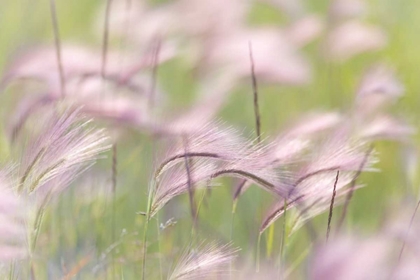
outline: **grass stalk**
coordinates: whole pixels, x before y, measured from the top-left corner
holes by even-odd
[[[406,246],[406,242],[409,234],[411,230],[414,220],[420,206],[420,200],[419,200],[414,210],[410,220],[408,228],[403,239],[403,240],[399,254],[395,265],[392,270],[388,279],[395,279],[395,274],[396,274],[401,263],[402,257],[403,254]]]
[[[257,139],[258,143],[261,141],[261,121],[259,108],[258,95],[258,87],[257,80],[255,72],[255,65],[253,57],[252,46],[251,42],[250,41],[248,45],[249,49],[249,55],[251,67],[252,86],[253,90],[253,101],[254,107],[255,123]]]
[[[420,199],[417,204],[410,220],[409,226],[406,233],[406,236],[410,235],[409,234],[414,221],[415,217],[420,206]],[[403,243],[400,250],[398,258],[398,262],[400,262],[404,251],[406,246],[406,238],[404,238]]]
[[[147,242],[148,226],[150,221],[151,205],[152,205],[153,191],[154,190],[153,186],[149,186],[148,198],[146,214],[146,218],[144,226],[143,241],[143,249],[142,268],[142,272],[141,272],[143,280],[145,279],[146,260],[147,252]]]
[[[357,171],[350,184],[350,189],[348,193],[347,194],[345,202],[343,208],[342,214],[339,221],[337,228],[337,231],[340,231],[343,223],[346,217],[349,205],[353,195],[353,193],[356,187],[356,183],[369,157],[373,150],[373,145],[371,145],[368,150],[367,150],[363,159],[361,162],[359,167]]]
[[[102,49],[102,56],[101,71],[101,75],[104,80],[105,80],[106,74],[107,58],[109,45],[109,25],[111,8],[113,0],[106,0],[106,4],[104,22]]]
[[[266,242],[266,257],[269,258],[270,258],[272,253],[274,241],[274,237],[275,229],[274,223],[272,224],[271,224],[268,230],[268,234]]]
[[[334,184],[331,201],[329,210],[329,214],[328,219],[326,237],[326,241],[328,241],[330,233],[332,217],[333,216],[333,212],[334,202],[336,194],[336,189],[339,177],[339,171],[337,171],[337,173]]]
[[[9,280],[13,280],[14,278],[15,262],[16,261],[12,261],[10,264],[9,273]]]
[[[189,198],[190,207],[193,223],[193,227],[197,226],[196,225],[196,208],[194,198],[194,188],[192,180],[192,176],[191,172],[192,172],[190,164],[192,164],[191,163],[188,156],[185,156],[184,159],[185,168],[187,176],[187,182]],[[184,136],[182,139],[185,154],[188,154],[188,142],[186,137]]]
[[[161,253],[161,249],[160,230],[159,219],[159,215],[158,213],[156,217],[157,233],[157,238],[158,250],[159,254]],[[163,272],[162,261],[162,257],[160,256],[158,257],[159,261],[159,279],[162,280],[163,280]]]
[[[159,56],[161,48],[161,40],[157,37],[153,51],[152,60],[152,77],[151,86],[149,94],[149,104],[148,108],[152,111],[155,105],[155,99],[156,85],[158,70],[159,60]]]
[[[46,196],[42,202],[36,213],[33,227],[32,231],[30,233],[30,244],[29,248],[30,258],[30,271],[32,279],[35,280],[36,278],[33,256],[35,251],[37,242],[42,224],[46,206],[49,201],[51,196],[51,191],[50,193],[46,195]]]
[[[55,0],[50,0],[50,9],[54,38],[56,54],[60,83],[60,93],[62,98],[66,95],[65,84],[65,78],[63,65],[62,60],[61,47],[61,43],[57,13]]]
[[[117,179],[117,171],[118,173],[117,166],[117,145],[115,142],[112,146],[112,201],[113,199],[112,212],[111,228],[112,236],[112,243],[114,243],[116,239],[116,201]],[[116,273],[115,260],[115,254],[113,254],[112,259],[112,264],[113,276],[115,280],[117,277]]]
[[[285,259],[285,248],[287,245],[287,212],[288,204],[287,199],[284,199],[284,203],[283,210],[284,208],[283,217],[282,237],[281,242],[279,256],[279,276],[283,275],[283,270],[282,266]]]
[[[256,272],[258,273],[260,269],[260,247],[262,234],[260,233],[259,232],[257,241],[256,256]]]
[[[237,207],[236,202],[238,201],[234,200],[233,202],[231,214],[231,219],[230,236],[230,242],[233,242],[234,226],[235,219],[236,205]],[[230,263],[230,279],[232,279],[233,265],[233,259]]]
[[[142,279],[145,279],[146,262],[147,250],[147,240],[148,228],[151,217],[152,204],[155,191],[157,189],[156,182],[157,178],[153,177],[152,180],[152,184],[149,186],[147,206],[145,226],[144,224],[143,247],[142,272]],[[154,107],[154,103],[153,101],[156,89],[157,76],[158,62],[158,58],[160,50],[160,42],[158,39],[156,50],[153,57],[153,70],[151,78],[151,84],[149,94],[149,102],[148,107],[150,112],[152,112]],[[152,144],[151,148],[152,162],[156,161],[155,160],[155,151],[156,139],[152,138]],[[153,176],[153,171],[151,175]],[[154,125],[154,122],[151,123]]]

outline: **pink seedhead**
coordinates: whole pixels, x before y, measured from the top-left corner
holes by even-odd
[[[186,155],[190,158],[204,158],[213,159],[219,161],[233,161],[245,156],[247,145],[250,145],[238,133],[238,132],[231,128],[222,128],[221,124],[213,123],[208,123],[199,129],[176,139],[175,142],[165,156],[165,158],[157,169],[155,176],[157,177],[168,168],[177,163],[181,162]],[[186,154],[183,144],[185,140],[188,144],[188,154]]]
[[[339,21],[345,20],[348,19],[357,18],[363,16],[366,12],[366,4],[364,1],[358,0],[332,0],[330,6],[330,15],[334,20]]]
[[[306,115],[295,122],[287,128],[269,145],[270,149],[266,153],[270,158],[264,157],[266,161],[263,170],[277,168],[281,170],[286,170],[291,166],[303,162],[306,156],[305,154],[310,147],[312,147],[317,136],[323,132],[334,127],[342,121],[342,117],[338,113],[333,112],[329,113],[314,113]],[[235,192],[234,199],[236,199],[250,186],[250,182],[240,182]],[[283,171],[281,175],[283,183],[289,182],[291,187],[294,178],[290,175],[293,175]]]
[[[229,176],[244,179],[269,192],[277,196],[286,197],[290,189],[290,184],[287,183],[290,181],[290,173],[286,170],[278,169],[273,163],[275,160],[272,150],[273,148],[271,144],[266,145],[265,143],[255,145],[249,149],[249,152],[243,157],[235,161],[226,163],[218,172],[221,176]]]
[[[6,72],[3,83],[7,83],[21,79],[30,79],[39,81],[47,86],[47,90],[59,98],[60,84],[60,79],[59,74],[56,70],[56,55],[54,47],[40,47],[29,52],[23,54],[10,65]],[[100,54],[97,50],[81,45],[64,44],[61,53],[64,76],[66,84],[74,79],[78,79],[82,78],[87,79],[102,78],[100,73],[102,58]],[[105,79],[115,83],[129,87],[129,79],[140,71],[152,66],[149,52],[141,55],[130,53],[123,62],[120,53],[111,50],[107,54],[107,71]],[[161,53],[159,63],[172,57],[172,53]]]
[[[23,151],[21,164],[19,168],[19,176],[18,191],[31,193],[35,191],[41,190],[47,193],[56,192],[64,189],[81,173],[91,166],[96,160],[102,152],[106,151],[110,147],[106,144],[107,138],[103,130],[94,129],[89,127],[89,121],[85,119],[80,115],[79,110],[71,109],[65,109],[64,112],[60,112],[60,108],[54,106],[37,120],[44,123],[39,131],[33,131],[26,146]]]
[[[334,171],[338,170],[345,171],[357,171],[365,156],[365,151],[366,143],[360,140],[352,139],[352,136],[346,131],[340,129],[332,135],[317,149],[310,155],[309,154],[307,163],[296,174],[296,185],[313,175],[321,173],[324,171]],[[376,162],[375,158],[370,157],[364,167],[366,171],[372,164]]]
[[[330,241],[326,246],[322,246],[316,250],[316,253],[312,260],[310,272],[310,279],[319,280],[323,279],[328,280],[337,279],[344,280],[380,279],[388,279],[389,275],[389,264],[387,258],[391,249],[387,240],[379,237],[365,240],[357,238],[347,238],[349,237]]]
[[[402,216],[398,213],[396,222],[388,221],[386,227],[377,232],[373,235],[367,237],[357,236],[340,236],[330,240],[327,244],[318,246],[310,260],[309,278],[317,280],[320,279],[356,279],[417,279],[420,272],[420,267],[418,264],[420,253],[420,248],[418,240],[419,228],[415,218],[415,213],[412,214],[411,221]],[[387,216],[387,220],[391,217]]]
[[[188,192],[188,173],[185,166],[185,157],[190,163],[190,183],[195,184],[204,185],[216,178],[223,177],[236,177],[247,180],[268,191],[276,195],[285,196],[290,191],[289,185],[284,183],[288,177],[288,173],[277,169],[271,164],[274,160],[271,146],[264,144],[256,144],[245,140],[240,137],[238,133],[231,129],[224,129],[214,124],[209,124],[197,133],[181,136],[184,137],[178,141],[181,143],[188,143],[188,147],[187,152],[184,145],[175,145],[170,151],[167,156],[159,165],[155,173],[156,187],[156,196],[154,200],[154,209],[159,209],[167,202],[177,195]]]
[[[230,244],[224,245],[220,245],[213,243],[206,244],[202,243],[196,248],[189,248],[187,252],[179,259],[168,279],[172,280],[179,279],[205,279],[220,276],[229,272],[227,268],[229,264],[235,257],[238,251],[238,249],[233,248]]]
[[[233,0],[228,2],[221,0],[180,0],[175,6],[175,13],[183,16],[178,19],[182,30],[183,31],[191,36],[204,36],[207,34],[217,35],[222,34],[231,34],[244,25],[248,11],[250,10],[251,6],[247,1]],[[195,22],[197,24],[191,24],[191,22]]]
[[[336,177],[336,172],[326,172],[326,173],[315,175],[304,181],[299,187],[299,189],[293,197],[288,200],[287,209],[297,209],[297,212],[292,215],[291,222],[291,229],[290,234],[294,233],[297,230],[307,221],[312,218],[327,211],[330,205],[333,188]],[[336,186],[336,201],[334,206],[340,205],[344,200],[345,195],[350,191],[348,187],[352,180],[354,175],[343,172],[340,176]],[[284,201],[277,201],[266,214],[260,229],[260,233],[264,232],[272,223],[284,214]]]
[[[246,30],[239,30],[230,36],[214,38],[213,44],[213,48],[208,50],[206,58],[212,69],[217,68],[224,67],[225,71],[238,78],[249,77],[250,72],[248,43],[252,43],[252,51],[255,63],[255,74],[259,80],[268,82],[295,85],[299,85],[307,83],[310,79],[311,75],[311,70],[306,59],[299,54],[298,49],[288,37],[279,30],[273,29],[262,29]]]
[[[338,198],[340,202],[340,196],[354,191],[355,187],[351,184],[361,171],[371,170],[370,166],[376,161],[371,155],[366,153],[363,143],[353,143],[348,137],[347,132],[339,131],[334,134],[324,143],[320,146],[316,152],[306,158],[302,165],[292,172],[290,183],[291,187],[288,197],[287,209],[296,207],[300,213],[296,221],[295,228],[298,228],[306,220],[327,210],[331,199],[332,190],[334,185],[337,171],[340,171],[340,178],[337,183],[336,188]],[[284,213],[284,201],[278,201],[266,215],[260,229],[261,233]]]
[[[384,48],[387,42],[387,37],[381,29],[377,27],[368,25],[358,21],[349,21],[339,25],[339,26],[332,30],[328,37],[325,52],[329,59],[336,61],[345,61],[353,57],[362,53],[376,51]]]
[[[378,65],[369,69],[365,75],[364,75],[357,91],[356,102],[357,109],[359,113],[367,114],[376,112],[399,99],[404,94],[404,87],[400,81],[397,78],[392,70],[382,65]]]
[[[142,78],[139,72],[152,66],[151,58],[149,53],[127,59],[127,63],[122,63],[120,54],[110,51],[107,56],[107,72],[103,77],[99,71],[102,62],[101,57],[96,51],[82,46],[64,45],[62,52],[62,60],[65,83],[65,100],[62,101],[60,78],[56,70],[56,64],[55,49],[47,47],[37,49],[26,54],[12,63],[6,72],[3,82],[3,87],[12,82],[19,81],[23,83],[27,80],[35,80],[41,82],[43,89],[42,93],[28,95],[21,103],[12,118],[11,129],[14,134],[18,132],[21,126],[40,105],[51,104],[61,102],[80,109],[84,114],[94,117],[134,126],[140,129],[151,129],[150,118],[147,108],[147,93],[150,80]],[[169,58],[160,52],[159,57],[159,63]],[[159,89],[156,89],[156,98],[160,100],[162,95]]]
[[[409,138],[415,131],[413,127],[409,125],[402,119],[387,112],[388,107],[396,102],[404,94],[404,86],[397,78],[392,70],[384,66],[378,65],[369,69],[362,79],[356,94],[355,104],[352,115],[357,136],[370,140],[385,139],[407,142]]]
[[[111,16],[109,18],[109,31],[110,39],[122,39],[128,41],[128,45],[135,44],[135,49],[144,49],[151,41],[155,39],[157,35],[165,37],[174,32],[180,24],[174,11],[174,5],[168,4],[163,4],[153,8],[143,1],[133,1],[129,3],[123,0],[114,0],[112,4]],[[103,4],[94,23],[94,29],[97,34],[102,34],[104,28],[103,24],[104,14],[106,8]],[[166,54],[166,44],[164,51]]]
[[[47,85],[49,89],[59,95],[60,78],[57,70],[57,61],[55,49],[52,45],[51,47],[41,47],[33,50],[22,55],[15,61],[11,65],[6,73],[6,79],[9,81],[16,79],[32,79],[37,80]],[[74,45],[67,45],[62,48],[62,61],[64,73],[64,78],[67,80],[73,77],[85,74],[98,72],[100,68],[100,56],[93,50],[82,46]],[[113,53],[110,65],[110,70],[113,66],[114,73],[118,68],[118,56]]]
[[[189,167],[189,172],[187,172],[186,167],[183,165],[174,166],[167,171],[163,173],[162,177],[156,182],[155,188],[153,194],[150,217],[154,216],[163,206],[176,196],[190,192],[188,188],[195,187],[193,188],[211,187],[209,184],[212,175],[215,171],[215,165],[202,160],[194,160]]]
[[[379,139],[386,139],[403,142],[408,140],[411,135],[415,134],[416,130],[413,126],[407,124],[405,120],[389,115],[379,115],[369,122],[367,122],[360,128],[359,135],[365,138],[374,140]]]
[[[315,138],[321,133],[334,127],[342,121],[342,116],[335,112],[331,112],[327,113],[316,113],[308,114],[300,119],[280,134],[274,142],[274,151],[276,160],[276,164],[282,165],[300,160],[299,155],[306,151],[313,143]]]
[[[26,215],[26,206],[23,200],[17,195],[13,191],[7,179],[7,176],[2,169],[0,177],[0,256],[0,262],[2,263],[9,262],[26,257],[28,253],[26,240],[27,236],[26,227],[25,223],[27,222]]]
[[[164,135],[180,135],[200,130],[202,126],[210,121],[227,100],[229,92],[233,85],[232,79],[227,76],[205,79],[200,86],[196,103],[186,110],[185,108],[178,114],[167,113],[167,108],[164,103],[164,96],[158,86],[154,91],[156,102],[155,110],[149,110],[149,93],[150,81],[137,72],[149,66],[146,64],[136,69],[122,71],[117,73],[117,69],[109,70],[104,80],[99,74],[88,67],[81,69],[77,68],[70,71],[66,77],[66,95],[64,101],[56,88],[59,83],[57,79],[52,85],[48,81],[48,77],[41,77],[47,85],[46,91],[40,94],[27,96],[18,106],[12,117],[9,125],[12,136],[17,136],[22,126],[31,115],[40,106],[58,103],[64,103],[72,107],[78,108],[87,116],[131,127],[145,133]],[[25,73],[26,65],[24,64],[10,72],[10,77],[16,78]]]
[[[364,76],[358,90],[357,96],[358,100],[365,98],[370,95],[377,95],[381,96],[385,99],[389,99],[391,102],[397,98],[401,97],[404,92],[404,87],[400,81],[397,78],[392,70],[384,66],[380,65],[376,65],[368,70],[368,71]]]
[[[321,19],[317,16],[313,15],[308,15],[301,18],[292,23],[285,31],[285,35],[290,38],[296,47],[302,47],[313,41],[315,39],[320,36],[324,28],[324,24]]]

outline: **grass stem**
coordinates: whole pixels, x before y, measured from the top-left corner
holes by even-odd
[[[282,237],[280,246],[279,261],[280,259],[279,268],[279,275],[280,277],[283,273],[283,266],[282,268],[285,258],[285,248],[287,245],[287,212],[288,204],[287,199],[284,199],[284,203],[283,210],[284,208],[283,218]]]
[[[337,227],[337,231],[340,231],[343,223],[346,217],[349,205],[353,195],[353,193],[356,187],[356,184],[357,180],[361,173],[369,157],[373,150],[373,145],[371,145],[368,150],[367,150],[363,159],[361,162],[359,167],[357,171],[350,184],[350,188],[348,193],[347,194],[345,202],[343,208],[342,214],[341,216]]]
[[[62,61],[61,44],[61,43],[58,20],[57,16],[57,12],[55,0],[50,0],[50,9],[52,24],[54,35],[55,46],[57,63],[58,67],[58,71],[59,73],[61,97],[63,97],[66,95],[65,86],[65,80],[64,69]]]
[[[331,201],[329,210],[329,214],[328,219],[326,237],[326,241],[328,241],[330,233],[332,217],[333,216],[333,212],[334,202],[336,194],[336,189],[338,181],[339,175],[339,171],[337,171],[337,173],[334,184]]]

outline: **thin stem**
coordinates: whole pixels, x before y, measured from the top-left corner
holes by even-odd
[[[112,243],[116,242],[115,241],[116,220],[116,198],[117,178],[117,145],[115,142],[112,146],[112,195],[113,199],[112,212],[112,220],[111,224],[112,228],[111,227],[112,235]],[[113,273],[114,279],[116,279],[115,258],[115,254],[113,254],[113,259],[112,257],[113,265]]]
[[[152,202],[154,198],[155,192],[157,189],[155,178],[151,178],[153,183],[149,186],[148,199],[146,215],[146,221],[144,229],[143,244],[143,249],[142,272],[142,279],[145,279],[146,260],[147,250],[147,239],[148,225],[151,218]],[[157,61],[153,65],[154,68],[151,79],[150,98],[154,96],[156,86],[157,70]],[[151,150],[153,165],[155,160],[155,147],[157,139],[153,139],[152,137],[152,145]],[[149,110],[152,111],[153,107],[153,102],[149,102]],[[158,56],[159,48],[156,52],[156,57]],[[158,47],[160,47],[160,42]],[[154,122],[151,123],[154,125]]]
[[[161,249],[160,234],[159,219],[158,214],[156,218],[157,232],[157,236],[158,252],[161,253]],[[159,256],[158,258],[159,260],[159,269],[160,277],[159,275],[160,280],[163,280],[163,274],[162,261],[162,257]]]
[[[247,180],[246,179],[242,179],[237,185],[236,189],[235,190],[234,197],[234,201],[237,201],[242,192],[242,191],[244,187],[247,182]]]
[[[260,268],[260,250],[261,238],[262,234],[258,234],[257,246],[256,253],[256,272],[259,272]]]
[[[155,95],[156,88],[157,74],[159,62],[159,57],[161,46],[161,40],[157,37],[152,57],[152,78],[150,91],[149,96],[149,109],[153,111],[155,100]]]
[[[261,225],[260,229],[260,233],[263,233],[266,229],[271,223],[271,221],[279,215],[281,215],[281,212],[285,210],[284,205],[284,204],[277,209],[271,215],[266,218],[264,223]],[[299,202],[297,201],[305,197],[305,195],[300,195],[289,202],[288,205],[290,207],[295,206],[293,205]]]
[[[335,201],[337,182],[338,184],[339,172],[338,170],[337,173],[334,184],[331,201],[329,211],[328,222],[327,227],[326,240],[328,241],[330,233],[331,223],[332,217],[333,215],[334,199]]]
[[[399,267],[401,263],[402,256],[405,249],[406,243],[406,239],[407,239],[409,234],[417,212],[419,207],[420,207],[420,200],[419,200],[415,208],[411,218],[410,221],[407,231],[403,239],[403,241],[399,254],[398,259],[392,270],[388,279],[394,279]]]
[[[239,176],[244,177],[248,180],[251,180],[270,191],[271,191],[281,196],[283,196],[282,195],[275,185],[266,180],[251,173],[243,170],[235,169],[226,169],[215,172],[211,175],[212,179],[223,175],[231,174]]]
[[[256,76],[255,71],[255,64],[253,56],[252,48],[252,44],[250,41],[248,44],[249,51],[249,55],[251,71],[252,82],[253,96],[254,114],[255,118],[255,126],[257,138],[257,143],[261,143],[261,120],[259,107],[258,96],[258,85]],[[236,208],[237,199],[241,193],[245,185],[247,180],[246,179],[241,182],[236,191],[234,195],[234,204]],[[259,269],[260,247],[261,238],[261,234],[259,232],[258,237],[258,249],[257,251],[258,263],[257,272]],[[261,197],[259,192],[256,199],[257,203],[258,210],[258,216],[261,216],[261,206],[260,208],[261,201]]]
[[[407,231],[406,235],[407,237],[410,231],[415,218],[415,217],[420,205],[420,200],[419,200],[412,215],[409,225]],[[404,238],[402,246],[399,254],[398,261],[399,263],[400,261],[405,248],[406,242],[406,238]]]
[[[193,157],[198,157],[217,158],[221,158],[218,154],[214,153],[200,152],[183,152],[185,153],[177,154],[168,158],[160,164],[156,171],[154,175],[156,180],[160,176],[167,166],[179,159],[182,159],[186,157],[190,158]]]
[[[274,223],[272,224],[271,224],[268,231],[268,235],[266,241],[266,256],[268,259],[271,258],[272,251],[273,249],[274,235],[275,231],[275,227]]]
[[[31,255],[35,251],[38,238],[45,210],[45,208],[51,197],[51,192],[46,195],[46,196],[42,202],[36,214],[35,218],[33,231],[34,231],[33,235],[31,239],[31,245],[30,249]]]
[[[32,279],[34,280],[36,279],[35,274],[33,258],[33,255],[35,251],[38,238],[44,215],[45,211],[44,211],[47,204],[50,199],[51,195],[51,192],[46,195],[39,208],[36,214],[34,224],[33,230],[30,234],[30,248],[29,246],[30,254],[30,271]]]
[[[257,143],[260,143],[261,139],[261,120],[259,108],[258,95],[258,85],[256,76],[255,71],[255,66],[252,49],[252,45],[250,41],[248,44],[251,70],[252,83],[253,93],[254,115],[255,117],[255,124],[257,139]],[[234,204],[236,207],[236,201],[242,192],[243,187],[246,185],[247,180],[243,179],[238,185],[234,194]]]
[[[154,196],[157,187],[155,183],[154,183],[149,187],[148,198],[147,208],[146,215],[146,220],[144,229],[143,244],[143,250],[142,271],[142,280],[146,279],[145,278],[146,261],[147,249],[147,239],[148,227],[151,217],[151,211],[152,203]],[[155,156],[155,145],[156,145],[154,137],[153,136],[152,141],[151,151],[153,164],[154,166]],[[155,85],[156,81],[156,77],[154,75],[152,78],[152,87],[151,92],[155,91],[154,90]],[[152,182],[155,182],[155,178],[152,178]],[[151,109],[151,107],[148,108]]]
[[[282,237],[280,247],[280,255],[279,253],[280,258],[279,271],[281,276],[282,270],[282,265],[285,258],[285,246],[287,245],[286,241],[287,237],[287,212],[288,204],[287,199],[284,199],[284,207],[283,205],[284,211],[283,216],[283,220]]]
[[[341,228],[347,214],[348,208],[349,205],[353,195],[353,193],[356,187],[356,184],[357,180],[361,173],[370,155],[373,150],[373,145],[371,145],[365,154],[365,155],[356,173],[351,182],[350,188],[348,193],[347,194],[345,202],[343,208],[342,214],[338,224],[337,230],[338,232]]]
[[[194,222],[192,223],[195,225],[197,223],[197,219],[199,215],[200,210],[206,195],[206,193],[207,192],[203,191],[203,194],[198,202],[198,204],[196,208],[195,216],[196,218]],[[193,226],[191,229],[190,238],[190,243],[192,244],[194,242],[196,235],[196,226]]]
[[[233,239],[234,227],[234,223],[235,219],[236,205],[234,205],[232,206],[231,219],[230,236],[230,241],[231,243]],[[229,278],[232,279],[233,275],[232,276],[233,268],[233,259],[232,261],[231,259],[230,264]]]
[[[147,244],[146,246],[147,241],[147,237],[149,220],[149,215],[147,214],[144,228],[143,241],[143,251],[142,268],[142,279],[144,280],[145,278],[146,258],[147,252]]]
[[[190,164],[188,156],[184,157],[185,168],[187,176],[187,184],[189,196],[189,198],[191,213],[193,221],[193,225],[195,228],[196,216],[196,209],[194,199],[194,188],[192,180],[192,176],[191,171]],[[188,142],[186,137],[182,137],[184,149],[185,154],[187,154],[188,146]]]
[[[115,197],[117,185],[117,176],[118,172],[117,167],[117,143],[114,143],[112,146],[112,192]]]
[[[50,0],[50,9],[52,24],[53,28],[55,45],[57,62],[60,81],[60,92],[62,97],[66,96],[65,87],[65,80],[61,51],[61,45],[59,29],[58,21],[57,16],[56,5],[55,0]]]
[[[132,5],[131,0],[126,0],[125,2],[126,6],[125,7],[125,11],[126,15],[125,16],[125,20],[122,39],[120,43],[120,46],[122,50],[125,50],[129,42],[130,21],[131,17],[130,16],[131,7]],[[130,78],[132,77],[128,77],[128,79],[124,79],[122,75],[120,73],[117,78],[118,80],[117,84],[120,84],[131,83]],[[121,56],[120,62],[121,68],[124,68],[125,64],[125,56],[123,51],[121,51],[120,57]],[[126,74],[126,69],[123,69],[122,72]]]
[[[14,278],[15,262],[16,261],[12,261],[10,264],[9,276],[9,280],[13,280]]]
[[[106,6],[105,11],[103,40],[102,51],[102,52],[101,75],[103,79],[105,79],[106,73],[107,59],[109,40],[109,24],[111,8],[112,4],[112,0],[106,0]]]
[[[144,280],[145,278],[146,259],[147,251],[147,240],[148,226],[150,221],[151,215],[151,207],[152,203],[154,186],[152,184],[149,188],[148,197],[147,208],[146,215],[146,219],[144,228],[143,241],[143,250],[142,269],[142,279]]]
[[[255,65],[253,57],[252,46],[251,42],[250,41],[248,45],[249,49],[249,55],[251,67],[252,84],[253,90],[253,95],[254,111],[256,126],[257,141],[260,142],[261,138],[261,124],[259,107],[258,100],[258,86],[255,71]]]
[[[146,218],[146,222],[144,226],[143,241],[143,251],[142,270],[142,278],[143,280],[145,279],[146,265],[146,258],[147,244],[146,246],[147,240],[147,231],[149,224],[149,218],[147,214]]]

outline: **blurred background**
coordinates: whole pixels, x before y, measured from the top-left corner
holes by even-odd
[[[420,138],[415,132],[419,126],[420,84],[419,74],[420,56],[418,49],[420,42],[420,2],[413,0],[400,1],[382,0],[324,0],[301,1],[293,0],[229,1],[191,0],[165,1],[113,0],[110,10],[106,73],[121,73],[134,79],[137,90],[132,91],[112,85],[98,91],[95,83],[77,89],[68,80],[67,94],[76,96],[74,102],[83,103],[99,125],[107,127],[117,144],[118,180],[115,198],[111,196],[112,156],[110,152],[86,175],[57,199],[46,214],[43,234],[40,238],[40,258],[46,262],[45,276],[60,275],[64,263],[75,263],[93,252],[97,261],[80,274],[79,279],[87,279],[88,271],[103,269],[102,254],[116,240],[124,240],[113,253],[124,268],[126,279],[135,279],[141,249],[137,238],[144,224],[144,217],[138,213],[146,210],[147,190],[153,169],[164,149],[155,146],[149,125],[157,120],[181,128],[199,126],[206,120],[215,119],[235,127],[250,139],[256,138],[249,44],[252,49],[258,87],[262,138],[276,135],[300,117],[311,113],[334,112],[351,117],[363,92],[363,80],[376,67],[389,70],[393,77],[385,76],[385,87],[369,84],[379,92],[393,96],[385,109],[398,119],[404,120],[404,125],[388,122],[380,123],[385,134],[389,135],[375,142],[375,150],[380,161],[374,166],[380,171],[362,174],[360,184],[367,186],[355,192],[347,223],[362,232],[370,232],[382,224],[386,215],[404,204],[413,203],[418,192],[417,154]],[[13,157],[11,129],[20,115],[21,102],[46,93],[57,96],[60,90],[55,71],[54,33],[49,1],[0,0],[0,74],[4,79],[38,77],[28,83],[12,82],[3,87],[0,98],[1,128],[0,158],[5,161]],[[274,199],[268,194],[256,188],[250,188],[239,200],[233,225],[231,219],[233,180],[224,179],[217,182],[227,187],[215,188],[206,200],[200,214],[200,230],[205,237],[229,241],[242,248],[241,257],[252,259],[262,215]],[[105,1],[56,0],[56,8],[64,71],[73,72],[84,70],[93,75],[100,75],[104,49]],[[174,200],[162,210],[160,219],[163,224],[173,217],[177,229],[189,229],[191,225],[188,197],[184,195]],[[163,233],[161,251],[176,255],[175,246],[187,242],[190,235],[170,228]],[[305,231],[294,234],[287,250],[293,260],[307,247],[308,238]],[[97,103],[111,109],[100,113],[92,100],[86,105],[90,91],[104,103]],[[142,98],[155,88],[152,117]],[[314,224],[324,229],[327,213],[314,218]],[[36,120],[28,118],[30,123],[40,125]],[[296,277],[301,277],[304,273],[296,272]],[[231,226],[235,233],[231,240]],[[137,246],[139,250],[129,250]]]

